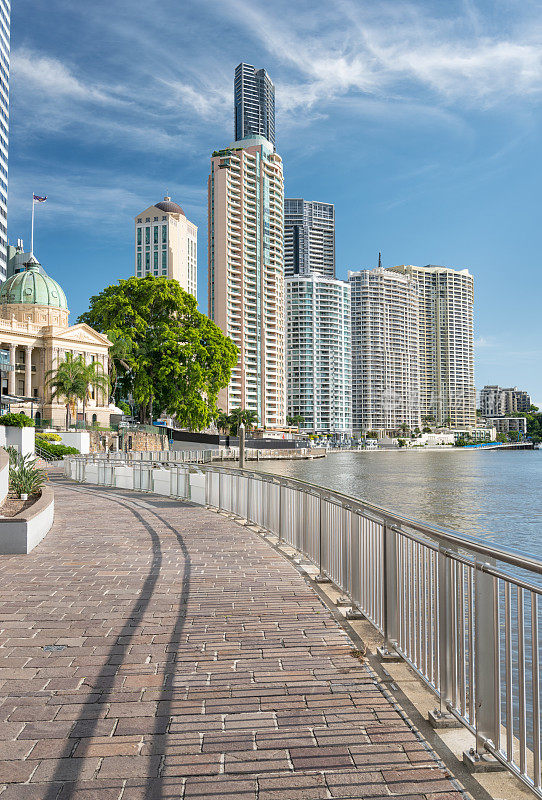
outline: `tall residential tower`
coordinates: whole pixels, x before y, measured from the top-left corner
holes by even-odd
[[[351,289],[352,349],[352,388],[353,428],[355,433],[376,432],[380,435],[390,434],[405,425],[411,430],[420,425],[419,382],[419,309],[418,288],[416,282],[406,275],[397,274],[380,267],[372,270],[348,271],[348,277]]]
[[[236,141],[227,148],[213,152],[208,183],[208,202],[209,316],[236,345],[239,352],[238,364],[233,368],[230,383],[219,395],[218,405],[228,413],[238,407],[256,412],[259,426],[269,428],[283,427],[285,423],[286,401],[285,397],[283,215],[284,199],[282,161],[270,142],[261,135]]]
[[[284,221],[285,227],[285,276],[315,274],[331,278],[335,278],[335,216],[333,204],[314,201],[308,201],[298,198],[286,198],[285,203]]]
[[[9,81],[10,59],[10,0],[0,0],[0,282],[5,281],[7,274],[7,206],[8,184],[8,141],[9,119]]]
[[[181,207],[167,196],[163,200],[148,208],[135,217],[135,277],[144,277],[149,275],[166,277],[177,280],[185,291],[197,298],[197,227],[187,219]]]
[[[420,267],[409,265],[399,265],[388,270],[401,274],[415,281],[419,292],[420,401],[422,417],[431,417],[437,425],[456,427],[473,427],[476,423],[476,401],[474,379],[473,320],[473,276],[465,269],[459,271],[442,266],[430,265]]]
[[[235,69],[234,90],[234,133],[236,141],[257,135],[264,137],[275,147],[275,88],[264,68],[257,70],[254,66],[241,62]]]

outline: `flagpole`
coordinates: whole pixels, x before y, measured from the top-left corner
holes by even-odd
[[[34,209],[35,205],[34,196],[34,192],[33,195],[32,203],[31,232],[31,255],[33,255],[33,251],[34,231]]]

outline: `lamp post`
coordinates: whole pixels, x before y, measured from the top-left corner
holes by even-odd
[[[245,426],[242,421],[238,428],[239,444],[239,468],[244,470],[245,462]]]

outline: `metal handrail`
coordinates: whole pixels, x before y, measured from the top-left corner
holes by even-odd
[[[160,463],[150,460],[123,464],[77,457],[65,458],[65,474],[76,480],[151,492],[183,499],[231,513],[277,536],[279,542],[296,548],[349,597],[353,608],[361,612],[384,636],[384,648],[399,653],[439,698],[441,713],[450,713],[476,736],[475,756],[491,753],[542,799],[541,751],[540,668],[542,562],[530,556],[415,521],[345,494],[292,478],[210,464]]]

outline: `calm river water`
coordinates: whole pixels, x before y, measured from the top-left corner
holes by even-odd
[[[408,517],[490,540],[542,558],[542,451],[481,451],[448,450],[444,451],[368,451],[339,453],[313,460],[259,462],[257,469],[295,478],[337,490],[400,513]],[[257,466],[252,462],[248,463],[249,469]]]

